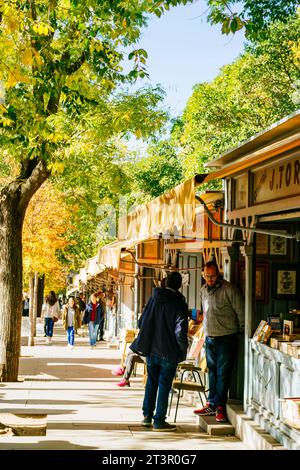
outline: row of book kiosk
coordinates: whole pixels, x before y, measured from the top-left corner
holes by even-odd
[[[270,316],[267,321],[261,320],[253,336],[254,340],[261,343],[266,344],[272,348],[276,349],[297,359],[300,359],[300,329],[294,326],[299,326],[300,316],[300,310],[295,310],[288,313],[296,315],[295,320],[282,319],[280,316]],[[300,397],[280,398],[281,415],[284,419],[285,423],[289,425],[295,429],[300,430]]]
[[[269,345],[270,347],[281,351],[298,359],[300,359],[300,328],[298,328],[300,317],[300,310],[294,310],[289,312],[289,316],[293,315],[295,316],[295,320],[282,319],[282,316],[269,316],[267,321],[261,320],[253,336],[253,339],[258,342]]]

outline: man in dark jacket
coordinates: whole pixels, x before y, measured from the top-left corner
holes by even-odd
[[[176,427],[165,422],[169,396],[178,363],[186,358],[188,343],[187,335],[188,327],[188,307],[182,295],[178,290],[181,286],[182,278],[178,272],[173,272],[168,274],[166,282],[166,288],[156,288],[151,298],[148,302],[141,317],[139,324],[140,331],[138,336],[131,346],[133,351],[146,356],[148,374],[143,405],[143,411],[144,419],[142,425],[151,427],[153,418],[155,431],[176,431]],[[158,395],[156,404],[157,391]]]
[[[85,314],[83,320],[83,324],[88,324],[90,340],[90,348],[92,349],[96,348],[96,341],[98,328],[104,313],[101,304],[97,300],[96,294],[92,294],[90,298],[90,302],[86,305]]]

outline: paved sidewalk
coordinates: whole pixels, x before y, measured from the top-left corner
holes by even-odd
[[[137,377],[131,379],[131,387],[123,389],[115,386],[119,379],[111,374],[111,369],[120,363],[120,351],[108,348],[107,342],[97,343],[97,349],[89,350],[88,339],[75,336],[75,346],[73,350],[67,349],[65,334],[60,325],[55,325],[55,334],[52,345],[46,345],[40,324],[35,347],[22,346],[19,375],[25,380],[17,383],[0,383],[0,412],[25,413],[44,413],[48,415],[47,436],[25,437],[0,435],[0,449],[71,449],[86,450],[99,449],[112,450],[116,449],[125,450],[201,450],[206,449],[237,450],[248,449],[237,437],[208,436],[198,427],[190,405],[182,402],[178,412],[176,432],[156,433],[147,428],[143,428],[139,423],[142,418],[141,408],[144,392],[142,384],[143,365],[138,365]],[[173,407],[171,418],[175,415]]]

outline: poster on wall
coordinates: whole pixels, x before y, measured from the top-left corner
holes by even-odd
[[[270,255],[285,256],[287,255],[287,239],[279,236],[271,236],[270,239]],[[278,229],[277,232],[285,234],[288,232],[284,230],[279,231]]]
[[[277,275],[277,295],[296,295],[296,270],[278,270]]]

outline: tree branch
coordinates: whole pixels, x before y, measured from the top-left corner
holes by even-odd
[[[80,58],[75,62],[69,65],[63,66],[62,67],[63,71],[68,75],[70,75],[78,70],[84,62],[86,58],[85,53],[84,51],[83,51]],[[70,56],[68,51],[65,51],[62,56],[61,58],[61,62],[69,60]]]
[[[33,170],[31,174],[21,185],[21,190],[20,207],[25,211],[31,198],[44,182],[50,177],[51,171],[47,168],[47,164],[44,160],[40,160]]]

